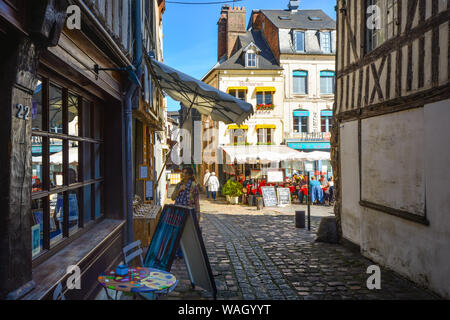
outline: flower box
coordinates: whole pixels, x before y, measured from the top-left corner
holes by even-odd
[[[272,110],[276,107],[272,104],[258,104],[256,107],[257,110]]]

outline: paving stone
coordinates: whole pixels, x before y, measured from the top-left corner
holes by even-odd
[[[251,206],[227,206],[224,201],[212,202],[201,200],[201,209],[208,211],[203,213],[202,232],[218,290],[218,299],[223,300],[246,299],[244,300],[267,299],[281,300],[286,299],[302,299],[306,300],[323,299],[339,300],[344,299],[430,299],[437,298],[429,292],[418,288],[409,281],[383,268],[383,290],[369,291],[365,286],[367,267],[373,263],[362,256],[338,244],[314,243],[315,235],[322,216],[333,216],[331,207],[313,206],[311,221],[312,231],[296,229],[293,223],[295,210],[305,210],[305,206],[293,204],[290,208],[266,208],[257,212]],[[192,290],[189,278],[183,259],[176,259],[171,270],[177,277],[180,285],[165,299],[212,299],[211,294],[205,291]]]

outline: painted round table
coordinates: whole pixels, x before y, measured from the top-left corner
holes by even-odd
[[[131,293],[147,293],[154,292],[152,293],[166,292],[168,291],[177,284],[177,280],[175,276],[168,272],[152,268],[137,267],[133,268],[129,268],[128,274],[124,276],[117,276],[115,269],[107,271],[99,276],[98,279],[99,283],[105,288],[108,298],[110,298],[106,289],[116,290],[116,294],[119,291]]]

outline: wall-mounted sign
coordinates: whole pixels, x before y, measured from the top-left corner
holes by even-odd
[[[153,200],[153,181],[146,181],[145,184],[145,199],[148,201]]]
[[[277,170],[278,171],[273,171],[267,171],[267,182],[270,183],[274,183],[283,182],[284,180],[284,178],[283,171]]]
[[[146,165],[140,165],[139,168],[139,180],[148,180],[149,178],[149,173],[148,166]]]
[[[29,106],[25,106],[21,104],[17,104],[16,106],[17,112],[16,111],[16,116],[18,119],[25,120],[25,121],[29,119],[28,117],[31,111]]]

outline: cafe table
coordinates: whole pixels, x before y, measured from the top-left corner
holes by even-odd
[[[135,294],[147,294],[145,293],[162,294],[167,293],[173,290],[177,284],[177,280],[175,276],[168,272],[152,268],[138,267],[129,267],[127,275],[119,276],[116,274],[116,270],[110,270],[105,272],[98,277],[98,280],[105,290],[108,299],[113,300],[109,294],[107,288],[116,291],[116,300],[118,291],[132,293],[135,298]]]

